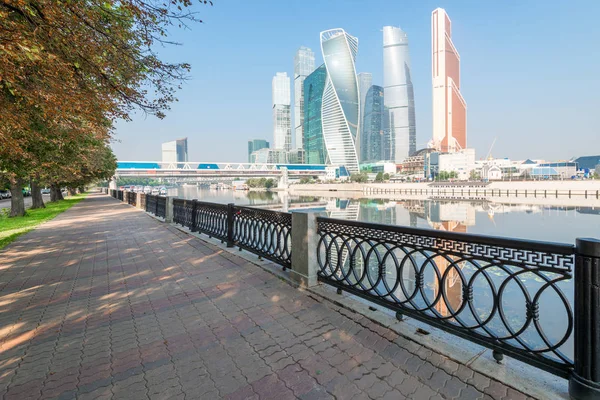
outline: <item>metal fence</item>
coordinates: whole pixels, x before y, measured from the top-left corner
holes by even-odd
[[[149,195],[145,195],[145,211],[149,212],[153,214],[158,217],[165,218],[166,216],[166,208],[167,198],[163,196]]]
[[[233,204],[222,204],[203,202],[195,200],[189,200],[173,199],[173,221],[188,228],[193,232],[200,232],[219,239],[227,243],[229,247],[237,246],[274,262],[286,268],[291,268],[291,214],[248,207],[240,207]]]
[[[140,196],[140,201],[139,208],[146,210],[146,196],[148,196],[144,193],[141,193]]]
[[[130,205],[135,206],[133,207],[137,206],[137,194],[138,193],[134,192],[127,191],[127,203]]]
[[[123,201],[124,197],[124,191],[122,190],[118,190],[117,193],[117,199]]]
[[[398,312],[399,319],[404,314],[492,349],[498,359],[505,354],[562,377],[568,377],[573,362],[560,348],[569,340],[573,329],[574,314],[567,298],[561,289],[560,283],[571,278],[575,250],[574,246],[507,239],[421,229],[318,218],[318,248],[319,280]],[[541,319],[539,310],[541,298],[554,304],[552,319],[564,321],[559,334],[544,331],[550,325]]]

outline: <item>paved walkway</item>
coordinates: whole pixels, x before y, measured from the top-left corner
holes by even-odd
[[[57,218],[26,235],[0,253],[0,395],[5,399],[52,398],[105,399],[310,399],[405,399],[475,398],[520,399],[526,396],[372,323],[368,319],[307,295],[245,260],[185,234],[107,196],[93,195]]]

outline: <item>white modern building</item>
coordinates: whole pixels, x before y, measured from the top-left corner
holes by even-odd
[[[295,56],[294,63],[294,117],[295,149],[303,149],[304,131],[304,79],[315,70],[315,56],[313,51],[309,48],[302,46],[298,50]]]
[[[187,138],[183,138],[172,141],[163,143],[161,147],[162,153],[162,162],[176,163],[179,162],[188,162],[188,157]]]
[[[290,79],[286,72],[279,72],[272,78],[272,100],[273,122],[274,135],[273,146],[274,149],[282,149],[287,151],[291,149],[292,145],[291,124],[291,113],[290,106],[291,102],[290,89]]]
[[[384,105],[387,111],[389,120],[387,125],[390,143],[389,148],[390,154],[385,157],[399,164],[416,151],[416,128],[415,115],[414,92],[412,83],[408,41],[406,33],[400,27],[386,26],[383,29],[383,55],[384,77]]]
[[[346,33],[343,29],[338,28],[320,32],[321,48],[327,72],[327,78],[322,99],[322,132],[330,163],[339,166],[345,166],[351,174],[359,171],[358,155],[356,145],[360,129],[359,123],[360,109],[359,105],[360,97],[355,65],[358,48],[358,39]]]
[[[425,155],[424,165],[426,178],[431,179],[435,178],[439,173],[444,172],[450,173],[455,172],[458,180],[469,180],[471,176],[471,172],[476,170],[475,153],[475,149],[463,149],[453,153],[444,153],[434,152]]]
[[[360,105],[359,103],[360,111],[359,120],[361,127],[361,131],[359,136],[363,135],[364,128],[362,125],[364,121],[365,109],[367,94],[372,85],[372,73],[362,72],[357,74],[357,78],[359,86],[360,100]],[[362,139],[357,140],[357,152],[360,156],[361,152],[361,143]]]

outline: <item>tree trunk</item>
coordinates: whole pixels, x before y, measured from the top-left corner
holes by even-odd
[[[85,187],[81,186],[83,187],[79,187],[79,189],[78,187],[79,193],[83,194],[85,191]]]
[[[51,187],[51,202],[53,201],[64,200],[61,190],[59,186],[55,184],[52,184]]]
[[[44,204],[41,192],[41,189],[36,179],[32,179],[31,181],[31,185],[32,209],[45,208],[45,204]]]
[[[69,195],[71,196],[75,196],[77,193],[77,192],[76,188],[69,187],[68,190]]]
[[[12,183],[10,188],[11,192],[11,206],[10,217],[25,216],[25,211],[24,198],[22,190],[22,179],[18,179]]]

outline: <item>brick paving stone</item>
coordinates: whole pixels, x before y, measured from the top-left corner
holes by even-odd
[[[0,338],[0,351],[4,355],[0,369],[0,397],[6,399],[53,398],[104,399],[296,399],[424,399],[451,398],[478,399],[522,399],[526,396],[370,321],[364,316],[296,290],[250,262],[160,222],[127,205],[103,195],[90,195],[86,200],[20,238],[0,252],[0,298],[6,300],[0,320],[4,336]]]

